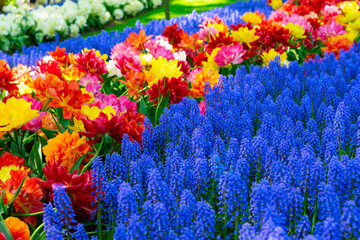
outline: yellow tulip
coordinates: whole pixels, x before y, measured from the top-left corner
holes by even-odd
[[[226,24],[222,23],[213,23],[215,24],[210,24],[206,27],[208,27],[212,26],[213,27],[219,32],[224,32],[224,33],[229,31],[230,30],[228,26]]]
[[[207,62],[202,62],[203,66],[204,69],[211,70],[218,73],[220,69],[220,68],[217,63],[216,63],[214,59],[220,49],[221,48],[215,48],[212,52],[211,54],[206,53],[206,54],[208,58]]]
[[[305,33],[305,31],[303,27],[297,24],[296,24],[289,22],[288,24],[284,26],[284,28],[289,30],[291,35],[295,38],[298,39],[302,39],[306,38]]]
[[[359,33],[355,31],[349,31],[351,32],[346,32],[348,33],[341,35],[343,36],[349,40],[350,42],[354,42],[359,35]]]
[[[283,5],[283,1],[281,0],[271,0],[271,3],[268,4],[275,10],[279,8]]]
[[[340,8],[344,13],[355,12],[359,10],[359,6],[356,1],[346,1],[340,4]]]
[[[9,131],[13,129],[18,129],[22,127],[26,123],[39,115],[38,111],[31,109],[31,102],[27,102],[26,100],[21,98],[19,99],[13,97],[8,99],[6,103],[0,102],[0,131]]]
[[[116,115],[116,112],[114,108],[110,106],[106,106],[103,110],[100,110],[100,108],[96,106],[89,107],[88,105],[84,105],[86,106],[82,106],[81,111],[84,114],[90,119],[88,120],[94,120],[99,116],[101,112],[105,113],[108,117],[109,120],[112,116],[112,115]]]
[[[357,19],[357,20],[353,22],[349,22],[347,26],[346,27],[346,31],[349,32],[353,32],[351,31],[358,32],[359,32],[360,28],[360,18]]]
[[[241,43],[246,43],[250,49],[250,44],[260,38],[258,37],[260,36],[255,35],[256,29],[254,28],[251,30],[248,29],[248,27],[242,27],[235,31],[231,30],[231,35],[235,40],[240,42]]]
[[[182,76],[182,72],[180,70],[181,66],[178,66],[178,60],[167,60],[167,59],[163,57],[159,57],[158,59],[153,59],[151,62],[151,66],[152,64],[150,71],[152,73],[157,77],[157,81],[165,77],[170,78],[168,79],[174,78],[178,78]]]
[[[260,16],[258,14],[250,12],[245,13],[242,17],[243,21],[248,22],[246,23],[250,23],[255,26],[256,25],[257,25],[262,22],[262,20]]]
[[[263,52],[261,56],[261,57],[263,61],[264,65],[269,65],[269,62],[275,60],[276,57],[279,56],[280,56],[280,60],[281,66],[287,63],[287,55],[285,51],[283,54],[279,54],[278,52],[273,49],[270,49],[269,52]]]
[[[10,171],[13,170],[17,171],[18,170],[25,170],[24,166],[19,166],[21,167],[14,165],[7,165],[9,166],[4,166],[0,168],[0,180],[4,183],[5,183],[7,179],[11,179]]]
[[[77,119],[75,116],[73,120],[74,122],[73,126],[68,126],[69,129],[73,131],[82,132],[86,132],[85,126],[84,125],[82,121]]]

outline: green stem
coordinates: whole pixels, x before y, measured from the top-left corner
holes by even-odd
[[[10,132],[8,132],[8,134],[10,138],[16,145],[17,146],[18,146],[17,141],[16,135],[15,137],[11,135],[13,134]],[[14,134],[15,136],[15,131]]]
[[[97,226],[98,224],[94,222],[87,222],[89,223],[84,223],[82,224],[86,227],[87,226]],[[103,228],[104,227],[107,227],[108,225],[104,223],[102,223]]]
[[[317,215],[316,216],[317,210],[317,206],[318,204],[316,199],[315,208],[314,215],[312,220],[311,233],[312,235],[314,231],[314,226],[315,226]]]
[[[214,180],[211,187],[211,192],[210,201],[212,204],[213,201],[214,196],[215,198],[215,192],[214,194],[215,190],[215,186],[216,188],[215,184],[215,180]]]
[[[98,197],[98,207],[97,216],[98,226],[98,230],[99,240],[102,240],[102,232],[101,215],[101,201],[100,197],[101,195],[101,185],[99,182]]]
[[[13,141],[16,147],[17,151],[17,153],[21,155],[23,158],[21,146],[19,145],[18,136],[18,130],[13,130],[13,132],[8,131],[9,138]]]
[[[66,221],[65,224],[67,239],[68,240],[70,240],[71,239],[70,234],[70,232],[69,221]],[[66,214],[65,217],[66,220],[69,219],[68,214]]]
[[[32,138],[34,136],[38,134],[36,133],[33,134],[27,137],[22,141],[25,143],[27,143],[28,139]]]
[[[51,115],[57,127],[59,132],[62,133],[62,131],[60,125],[56,119],[53,113],[51,113]]]
[[[235,239],[239,239],[239,229],[238,227],[239,223],[238,219],[239,221],[239,217],[240,216],[236,215],[235,220],[235,230],[236,234],[235,235]],[[236,208],[236,212],[239,212],[239,210],[237,206]]]
[[[228,219],[227,208],[227,204],[225,204],[225,210],[224,208],[225,214],[225,227],[224,225],[225,231],[224,229],[225,232],[224,237],[228,236],[227,235],[227,226],[226,226]]]
[[[44,227],[44,223],[42,223],[33,233],[30,239],[30,240],[34,240],[35,238],[35,237],[40,230]]]
[[[121,95],[126,95],[128,91],[127,89],[126,91],[125,91],[120,95],[123,96]]]
[[[42,212],[38,212],[26,214],[14,214],[11,216],[16,217],[24,217],[31,216],[35,216],[39,215],[44,214],[44,211],[40,211]]]
[[[115,221],[113,221],[111,231],[111,235],[109,236],[114,236],[115,232],[115,228],[116,224],[115,226]]]
[[[308,193],[307,188],[306,188],[304,200],[304,206],[303,204],[304,209],[303,210],[303,214],[306,215],[307,213],[307,209],[309,204],[308,203]]]
[[[301,97],[302,100],[302,97],[305,95],[305,88],[306,84],[305,83],[306,75],[303,82],[303,87]],[[300,101],[301,101],[301,100],[300,100]]]
[[[43,111],[47,111],[48,103],[49,105],[50,101],[52,101],[52,98],[50,98],[42,109]]]
[[[105,135],[103,135],[102,138],[100,145],[94,156],[85,166],[81,171],[80,174],[81,174],[91,165],[93,161],[99,154],[105,141]]]
[[[92,146],[96,153],[97,151],[98,153],[98,151],[94,143],[93,144],[93,140],[91,140],[91,142]]]
[[[45,240],[46,236],[46,232],[44,231],[40,234],[39,239],[40,240]]]
[[[102,230],[101,213],[101,179],[99,176],[98,191],[98,198],[97,196],[98,201],[97,206],[97,214],[98,228],[98,232],[99,240],[102,240]],[[101,150],[103,145],[105,141],[105,135],[103,135],[102,138],[100,145],[98,149],[98,150],[95,155],[92,159],[92,161],[96,158]],[[86,166],[85,166],[83,170],[84,170]]]
[[[3,91],[3,87],[1,87],[0,90],[0,99],[2,102],[2,98],[3,99],[5,95],[5,91]]]
[[[150,89],[148,86],[139,91],[139,93],[141,93]]]
[[[92,163],[94,159],[93,157],[84,167],[81,171],[80,174],[84,173],[84,172]]]
[[[161,96],[160,101],[159,99],[158,103],[155,113],[155,123],[157,124],[158,123],[158,119],[157,118],[159,109],[161,106],[163,100],[163,96]]]
[[[21,141],[20,139],[19,148],[20,152],[22,156],[24,156],[23,153],[25,154],[25,152],[23,140],[24,140],[23,137],[20,137]],[[26,130],[27,132],[29,131],[27,130]]]

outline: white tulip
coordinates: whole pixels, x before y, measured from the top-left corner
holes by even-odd
[[[84,28],[87,24],[87,21],[85,17],[80,15],[80,17],[79,15],[76,19],[76,23],[80,28]]]
[[[135,12],[135,10],[133,6],[131,5],[126,5],[124,8],[124,12],[128,15],[133,15]]]
[[[167,39],[161,36],[162,37],[156,37],[155,40],[156,43],[160,45],[159,46],[163,47],[168,50],[172,50],[173,48],[172,46]]]
[[[186,59],[187,55],[186,55],[185,51],[177,51],[179,52],[174,52],[174,58],[180,61],[186,61]]]
[[[71,24],[73,25],[70,25],[70,35],[71,37],[75,37],[79,35],[79,31],[80,31],[79,27],[75,24]]]
[[[119,69],[115,66],[115,62],[114,60],[110,60],[107,64],[108,75],[109,77],[116,76],[120,78],[121,76],[122,78],[122,75],[120,69]]]
[[[9,34],[10,26],[8,23],[9,22],[4,21],[0,21],[0,35],[3,36],[7,35]]]
[[[120,9],[116,9],[113,13],[114,16],[116,20],[121,20],[124,16],[124,12]]]
[[[105,13],[100,15],[99,18],[101,23],[104,24],[109,21],[110,17],[111,16],[109,12],[105,12]]]

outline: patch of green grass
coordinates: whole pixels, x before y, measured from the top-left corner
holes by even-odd
[[[201,12],[210,10],[217,7],[222,7],[229,4],[236,2],[236,0],[170,0],[170,18],[172,18],[191,13],[194,10],[200,13]],[[165,18],[165,13],[164,6],[147,12],[141,15],[127,20],[123,20],[118,24],[112,27],[104,29],[109,32],[112,31],[121,31],[125,28],[129,26],[135,26],[136,21],[140,20],[141,23],[145,24],[149,22],[154,19],[160,19]],[[101,32],[93,32],[95,33],[83,34],[84,37],[95,35]]]

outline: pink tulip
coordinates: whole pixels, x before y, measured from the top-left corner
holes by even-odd
[[[242,44],[237,43],[237,44],[226,46],[227,45],[222,46],[218,53],[217,54],[214,59],[217,64],[221,67],[227,66],[229,64],[239,64],[244,61],[243,60],[242,57],[245,53],[246,52],[241,45]]]
[[[132,69],[139,72],[142,71],[141,60],[140,56],[128,53],[122,53],[124,54],[117,55],[116,59],[113,59],[116,61],[115,66],[119,69],[120,69],[122,75],[127,76],[130,70]]]
[[[130,44],[128,43],[120,43],[116,45],[112,49],[110,58],[113,60],[115,60],[119,55],[126,54],[126,53],[130,55],[139,55],[141,52],[135,49],[132,49]]]
[[[335,5],[326,5],[322,11],[322,14],[326,17],[333,17],[338,15],[342,13],[340,9]]]
[[[339,24],[335,23],[337,22],[333,20],[327,25],[324,25],[320,26],[319,31],[319,36],[322,40],[323,41],[327,39],[328,37],[332,37],[345,34],[346,32],[343,28],[343,26]]]

